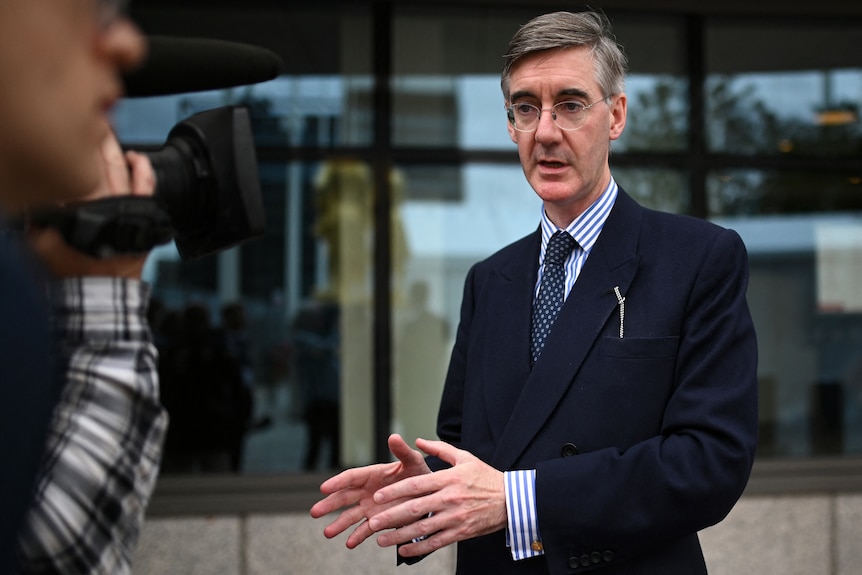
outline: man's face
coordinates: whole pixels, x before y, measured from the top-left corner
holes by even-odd
[[[0,0],[0,76],[5,80],[0,95],[0,207],[12,210],[22,205],[77,198],[93,190],[101,179],[98,146],[109,131],[109,111],[122,92],[120,72],[138,64],[145,54],[145,40],[128,20],[105,21],[103,13],[97,0]]]
[[[596,79],[594,62],[587,48],[574,47],[533,54],[522,59],[513,66],[510,76],[510,103],[527,103],[543,109],[535,132],[520,132],[509,123],[509,135],[517,145],[521,163],[527,180],[544,203],[547,214],[556,225],[565,227],[599,197],[609,182],[610,174],[608,163],[610,141],[618,138],[624,129],[626,117],[626,98],[624,94],[613,95],[605,102],[598,101],[604,96]],[[586,105],[598,103],[586,110],[583,124],[575,131],[564,131],[554,123],[550,109],[556,104],[565,101],[574,101]]]

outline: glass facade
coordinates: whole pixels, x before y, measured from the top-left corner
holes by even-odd
[[[862,129],[858,118],[862,83],[862,67],[848,48],[862,42],[862,32],[854,25],[746,22],[717,21],[706,30],[707,64],[706,98],[709,151],[739,154],[780,154],[790,156],[828,156],[858,155],[862,141]]]
[[[862,97],[862,67],[845,49],[860,40],[859,26],[833,23],[777,23],[719,20],[706,27],[706,136],[709,152],[742,156],[735,168],[714,170],[707,175],[709,217],[741,233],[751,256],[750,304],[758,329],[761,439],[760,457],[803,457],[862,453],[862,390],[859,379],[861,317],[856,301],[860,277],[858,236],[862,206],[862,170],[840,159],[858,156],[862,142],[858,112]]]
[[[358,2],[289,13],[278,8],[208,9],[208,18],[196,18],[197,9],[139,7],[144,28],[156,33],[217,37],[269,46],[285,59],[286,73],[271,82],[227,90],[128,100],[117,109],[117,131],[126,146],[160,146],[173,124],[198,111],[228,105],[247,105],[252,116],[266,220],[264,237],[199,260],[183,261],[171,244],[154,251],[144,272],[153,284],[164,371],[181,362],[169,345],[181,339],[183,318],[226,333],[241,308],[241,328],[223,349],[242,343],[239,375],[232,396],[244,422],[240,439],[197,455],[182,434],[201,435],[209,388],[200,384],[193,393],[166,385],[165,400],[173,421],[164,473],[295,473],[375,462],[389,430],[412,438],[433,436],[437,405],[457,324],[464,277],[470,265],[536,228],[541,205],[525,180],[507,129],[498,77],[507,40],[520,24],[544,10],[537,8],[430,7],[411,4],[373,8]],[[625,135],[614,144],[610,165],[619,184],[642,204],[658,209],[709,218],[741,233],[751,257],[750,301],[761,348],[761,458],[862,454],[862,301],[856,288],[862,275],[862,173],[858,108],[862,100],[862,70],[839,45],[856,46],[859,24],[646,15],[609,13],[632,64],[627,83],[629,114]],[[202,368],[164,377],[171,382],[207,379]],[[801,34],[818,41],[797,42]]]

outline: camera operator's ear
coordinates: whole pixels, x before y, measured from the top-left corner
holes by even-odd
[[[210,39],[161,36],[150,36],[148,57],[142,65],[124,76],[127,97],[136,97],[164,95],[220,89],[258,83],[276,78],[284,69],[284,62],[277,54],[263,47],[241,43]]]

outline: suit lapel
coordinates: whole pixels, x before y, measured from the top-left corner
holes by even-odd
[[[582,363],[595,344],[604,325],[618,305],[613,288],[618,285],[622,293],[626,293],[636,273],[638,264],[637,247],[642,209],[621,190],[604,228],[561,311],[546,341],[542,356],[528,376],[511,411],[507,411],[507,421],[491,464],[500,469],[510,468],[553,413],[557,405],[570,386]],[[529,347],[529,319],[526,328],[525,345]],[[526,357],[527,352],[522,349],[520,353]],[[506,364],[512,365],[511,358]]]
[[[524,382],[530,376],[530,333],[533,293],[537,278],[538,254],[541,243],[541,236],[538,230],[516,245],[511,258],[500,267],[494,279],[495,283],[487,290],[489,309],[496,310],[496,316],[491,323],[493,327],[483,340],[485,358],[483,362],[483,374],[485,403],[491,431],[495,439],[499,439],[517,402]]]

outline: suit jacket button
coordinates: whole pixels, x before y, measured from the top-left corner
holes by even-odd
[[[612,562],[614,559],[614,553],[611,551],[606,551],[602,554],[602,558],[604,562]]]
[[[593,552],[590,557],[592,564],[596,565],[597,564],[601,563],[602,559],[602,555],[598,552]]]
[[[580,563],[583,567],[587,567],[591,565],[591,561],[590,556],[585,554],[580,557]]]
[[[567,563],[569,568],[575,570],[573,569],[577,569],[581,566],[577,557],[570,557]]]
[[[561,453],[563,457],[568,457],[576,455],[580,452],[579,451],[576,445],[572,443],[566,443],[562,448]]]

